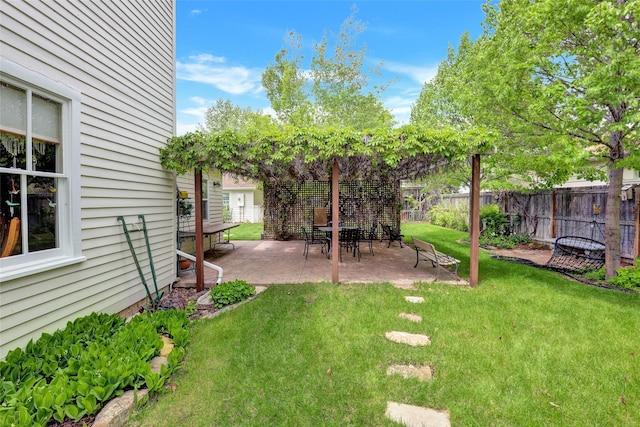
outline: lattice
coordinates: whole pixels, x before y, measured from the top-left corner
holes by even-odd
[[[265,183],[264,188],[264,197],[265,205],[264,224],[265,238],[278,240],[303,239],[301,227],[311,228],[318,218],[313,215],[319,211],[315,208],[325,208],[327,213],[327,221],[331,221],[331,183],[327,181],[314,181],[300,182],[293,181],[282,184]],[[346,181],[340,182],[340,223],[349,226],[356,226],[368,231],[375,222],[388,224],[395,228],[399,228],[402,203],[399,183],[388,181]]]

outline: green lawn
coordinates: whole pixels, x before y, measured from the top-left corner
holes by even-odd
[[[215,318],[195,323],[184,366],[170,382],[177,384],[175,391],[168,391],[131,418],[130,426],[398,426],[384,417],[387,400],[434,408],[449,409],[452,426],[637,426],[640,420],[640,295],[592,287],[568,280],[552,272],[491,259],[481,252],[480,285],[474,289],[422,283],[417,291],[399,290],[388,284],[335,286],[328,283],[273,286],[255,300]],[[468,276],[469,247],[455,242],[466,234],[424,224],[403,225],[403,234],[433,242],[438,249],[462,259],[461,274]],[[435,379],[427,383],[386,375],[387,365],[394,363],[431,364]],[[387,341],[384,332],[394,330],[431,335],[432,346],[415,348]],[[421,314],[423,323],[413,323],[397,316],[401,311]],[[424,296],[426,303],[418,305],[406,303],[404,295]]]
[[[230,240],[261,240],[261,236],[263,232],[263,223],[242,223],[237,227],[230,229]]]

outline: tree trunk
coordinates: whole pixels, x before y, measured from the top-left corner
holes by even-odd
[[[621,192],[623,177],[623,169],[614,166],[614,162],[624,156],[624,149],[622,145],[622,137],[620,132],[612,132],[611,137],[611,144],[609,168],[609,178],[606,210],[605,215],[605,259],[606,279],[614,277],[621,264],[621,237],[620,226]]]

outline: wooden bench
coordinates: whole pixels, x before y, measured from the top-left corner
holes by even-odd
[[[439,280],[439,271],[441,268],[449,272],[449,270],[444,269],[444,266],[455,265],[455,269],[454,273],[456,280],[460,280],[457,272],[460,262],[459,260],[453,257],[437,251],[432,244],[420,240],[412,236],[412,238],[416,251],[416,263],[414,267],[415,269],[417,267],[420,260],[420,256],[424,257],[423,261],[430,261],[436,269],[436,280]]]

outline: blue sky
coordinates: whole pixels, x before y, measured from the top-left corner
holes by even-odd
[[[484,18],[481,0],[414,1],[243,1],[206,1],[176,0],[177,39],[176,44],[177,78],[177,135],[193,130],[202,122],[205,109],[219,99],[227,99],[240,107],[269,112],[269,103],[261,86],[261,73],[285,44],[285,35],[292,30],[302,37],[303,53],[308,60],[312,56],[312,44],[321,40],[324,31],[338,33],[343,22],[351,13],[354,6],[358,9],[356,17],[368,27],[357,39],[359,44],[366,43],[370,65],[383,61],[383,80],[394,82],[380,98],[400,123],[407,123],[411,106],[417,98],[423,84],[435,75],[438,63],[446,58],[448,46],[457,47],[461,35],[467,30],[474,39],[481,33],[481,24]]]

